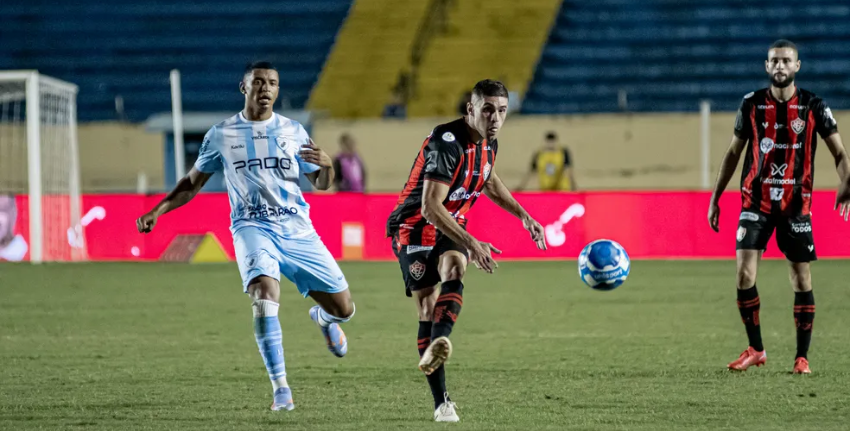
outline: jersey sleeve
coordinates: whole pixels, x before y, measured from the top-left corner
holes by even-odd
[[[454,140],[447,142],[438,136],[433,135],[425,149],[425,179],[440,182],[449,185],[453,179],[455,170],[460,162],[461,155],[458,145]]]
[[[741,139],[748,140],[752,139],[752,124],[751,115],[752,105],[749,99],[752,95],[751,93],[744,97],[737,112],[734,128],[734,135]]]
[[[312,163],[305,162],[297,151],[295,156],[299,165],[300,172],[306,174],[315,172],[321,169],[319,166]],[[299,123],[298,128],[298,142],[300,146],[304,146],[309,145],[309,136],[305,129]]]
[[[194,165],[197,170],[204,173],[214,173],[223,169],[220,148],[220,138],[214,125],[205,135],[199,151],[198,157]]]
[[[837,132],[838,131],[837,122],[833,116],[831,110],[822,99],[819,99],[815,102],[813,111],[817,130],[821,137],[825,138]]]

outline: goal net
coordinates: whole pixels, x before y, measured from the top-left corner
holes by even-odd
[[[86,256],[83,229],[80,223],[81,204],[77,142],[76,103],[77,86],[31,71],[0,71],[0,261],[69,261],[84,260]]]

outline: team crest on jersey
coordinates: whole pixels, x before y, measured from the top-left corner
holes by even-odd
[[[409,271],[411,276],[416,280],[420,280],[424,275],[426,270],[426,266],[423,262],[415,261],[409,267]]]
[[[446,142],[452,142],[456,139],[452,132],[445,132],[442,136],[442,140]]]
[[[774,142],[771,138],[765,137],[760,142],[760,148],[763,153],[767,153],[771,151],[774,147],[775,143]]]
[[[277,145],[280,149],[285,151],[287,142],[283,136],[275,136],[275,141]]]
[[[805,128],[806,122],[799,118],[795,118],[790,124],[790,125],[792,129],[796,134],[800,134]]]
[[[484,180],[486,181],[490,175],[491,169],[492,168],[488,161],[488,163],[484,165],[483,172]]]

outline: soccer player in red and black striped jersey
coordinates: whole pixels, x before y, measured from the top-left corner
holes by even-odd
[[[501,82],[483,79],[474,86],[471,101],[467,105],[467,115],[455,121],[437,126],[425,140],[415,160],[410,174],[396,205],[387,222],[387,236],[392,238],[392,248],[400,264],[407,295],[414,297],[419,317],[418,345],[420,356],[419,369],[426,374],[435,402],[434,420],[453,422],[458,420],[454,404],[447,395],[444,365],[451,353],[452,347],[448,337],[460,312],[463,301],[463,277],[469,260],[481,269],[491,274],[497,266],[490,252],[501,253],[492,244],[475,239],[465,229],[467,221],[465,215],[482,193],[486,194],[492,201],[521,220],[539,249],[546,249],[542,226],[529,215],[513,197],[496,173],[497,135],[505,120],[508,103],[508,92]]]
[[[741,181],[742,205],[737,233],[737,287],[738,305],[750,344],[738,359],[727,365],[729,369],[743,371],[753,365],[759,366],[767,362],[760,332],[759,316],[760,302],[756,286],[756,277],[759,260],[774,230],[777,244],[790,264],[790,277],[795,294],[794,317],[797,330],[797,349],[793,373],[810,374],[807,355],[810,344],[815,308],[811,282],[810,262],[817,259],[812,235],[811,210],[814,170],[814,158],[819,134],[833,156],[840,181],[835,207],[846,220],[850,209],[850,163],[837,128],[837,123],[825,102],[813,93],[797,87],[793,81],[801,66],[796,46],[788,40],[778,40],[769,48],[765,68],[771,80],[770,87],[745,95],[737,114],[732,141],[723,160],[711,200],[708,217],[711,228],[718,232],[719,209],[718,202],[737,166],[740,156],[746,144],[745,158]]]

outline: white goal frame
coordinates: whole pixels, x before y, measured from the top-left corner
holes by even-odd
[[[28,170],[29,231],[30,263],[39,263],[43,262],[43,230],[41,144],[40,128],[41,122],[40,89],[43,84],[66,91],[71,94],[68,105],[69,121],[69,138],[71,149],[69,188],[71,219],[78,223],[80,219],[81,208],[79,154],[78,149],[76,99],[78,91],[77,85],[41,74],[36,70],[9,70],[0,72],[0,82],[25,82],[27,156]]]

